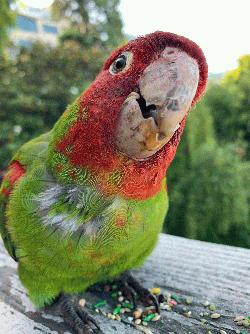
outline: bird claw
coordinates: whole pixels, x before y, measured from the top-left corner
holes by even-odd
[[[155,308],[157,313],[160,314],[160,309],[159,302],[155,295],[151,293],[148,289],[144,288],[134,277],[130,272],[126,272],[118,279],[118,283],[120,283],[124,292],[127,296],[127,297],[133,304],[134,308],[136,308],[136,302],[135,293],[137,293],[139,297],[142,301],[147,303],[150,302],[154,305]]]
[[[150,291],[146,289],[148,293],[149,294],[145,295],[145,297],[148,301],[149,299],[155,307],[157,313],[160,314],[160,309],[159,302],[155,295],[150,292]]]
[[[90,325],[94,325],[102,334],[100,327],[94,318],[85,310],[84,310],[78,306],[71,296],[67,295],[61,295],[60,300],[60,308],[61,314],[67,324],[73,329],[76,334],[93,334],[94,332]]]
[[[124,295],[132,302],[133,306],[133,308],[136,308],[136,297],[135,290],[127,283],[129,282],[123,281],[122,280],[118,282],[121,283],[121,289]]]

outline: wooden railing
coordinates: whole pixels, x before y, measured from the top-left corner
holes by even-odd
[[[140,279],[147,288],[160,287],[163,293],[170,294],[177,303],[169,310],[162,310],[160,320],[156,322],[149,322],[147,327],[135,327],[134,323],[127,320],[127,316],[123,315],[121,321],[113,320],[93,311],[89,305],[97,301],[97,296],[93,293],[88,292],[84,294],[90,311],[96,318],[105,334],[134,334],[138,333],[173,334],[203,334],[210,333],[217,334],[250,333],[247,317],[250,317],[250,250],[192,240],[171,236],[161,235],[158,246],[143,267],[134,271],[136,277]],[[57,313],[56,308],[51,307],[45,310],[36,310],[29,300],[17,276],[16,264],[6,253],[4,248],[0,242],[0,334],[65,333],[72,333]],[[238,322],[234,321],[237,316],[245,317],[245,320],[238,317]]]

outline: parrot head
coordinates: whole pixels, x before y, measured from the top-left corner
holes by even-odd
[[[67,156],[72,165],[89,169],[96,175],[100,175],[100,184],[107,184],[111,174],[115,172],[120,173],[120,181],[115,187],[128,197],[147,198],[157,191],[169,165],[174,157],[185,123],[188,112],[204,91],[207,79],[207,65],[203,52],[195,43],[184,37],[166,32],[156,32],[131,41],[113,52],[92,84],[80,97],[80,109],[78,117],[65,136],[58,141],[57,150]]]

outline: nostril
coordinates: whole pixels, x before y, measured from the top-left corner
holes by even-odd
[[[142,95],[140,93],[140,97],[141,98],[137,99],[138,105],[139,103],[140,108],[143,118],[147,119],[148,118],[152,117],[154,120],[156,125],[158,126],[157,115],[157,110],[156,105],[152,104],[147,106],[146,103],[146,102]]]
[[[140,93],[140,97],[137,101],[140,107],[142,115],[145,118],[153,117],[155,120],[156,110],[156,106],[153,104],[147,106],[146,103],[146,102],[142,95]]]
[[[175,51],[171,50],[166,53],[169,55],[175,53],[173,52]]]
[[[157,112],[156,107],[153,103],[152,105],[147,106],[145,112],[144,111],[145,115],[143,115],[144,118],[148,118],[151,117],[155,118],[154,116]]]
[[[142,111],[146,109],[146,102],[142,95],[141,94],[139,90],[138,92],[140,96],[138,100],[137,98],[137,101],[140,107],[141,111]]]

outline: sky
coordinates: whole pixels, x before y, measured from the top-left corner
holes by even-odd
[[[124,33],[134,36],[143,35],[157,30],[168,31],[186,36],[196,42],[203,50],[207,59],[210,73],[220,73],[237,67],[237,59],[244,54],[250,54],[250,0],[122,0],[119,7],[124,24]],[[54,0],[23,0],[22,2],[35,7],[45,7],[51,4]]]

